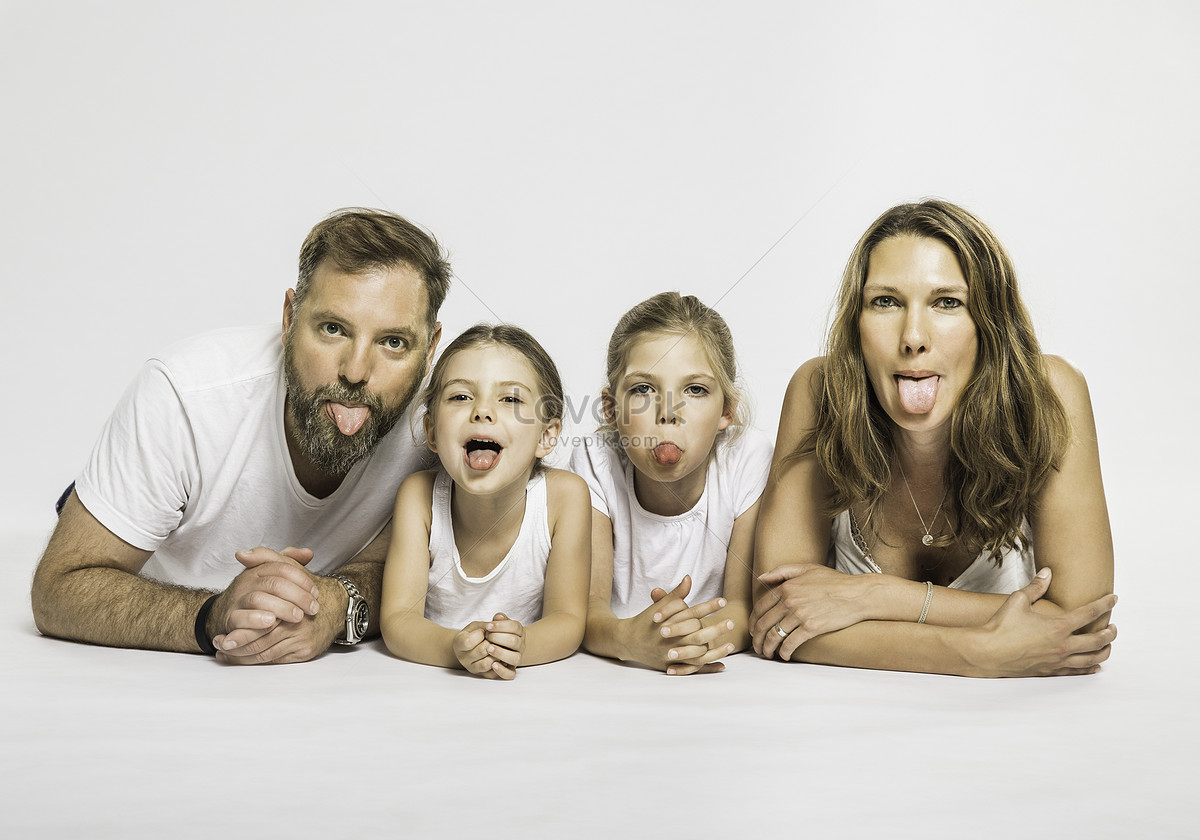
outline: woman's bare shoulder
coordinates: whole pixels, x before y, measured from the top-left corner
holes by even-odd
[[[1042,357],[1051,385],[1070,415],[1077,415],[1081,410],[1091,415],[1091,402],[1087,381],[1082,371],[1075,364],[1060,356],[1047,354]]]

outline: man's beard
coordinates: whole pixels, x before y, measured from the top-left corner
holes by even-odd
[[[340,381],[308,391],[301,384],[301,379],[296,368],[290,338],[285,342],[284,369],[287,392],[287,409],[293,418],[296,441],[317,468],[329,475],[343,476],[358,462],[368,456],[404,413],[420,384],[419,380],[414,381],[403,398],[388,406],[379,395],[370,391],[362,384],[351,386]],[[354,435],[344,435],[330,419],[326,405],[328,401],[360,404],[369,407],[369,416]]]

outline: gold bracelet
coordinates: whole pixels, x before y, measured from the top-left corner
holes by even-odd
[[[934,587],[931,581],[926,581],[927,588],[927,592],[922,611],[919,619],[917,623],[921,624],[925,623],[932,597]]]

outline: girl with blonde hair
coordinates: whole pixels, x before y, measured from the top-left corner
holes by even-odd
[[[772,449],[768,438],[746,427],[745,403],[736,384],[737,372],[732,335],[723,317],[694,297],[666,291],[636,305],[621,318],[611,338],[607,356],[607,386],[601,393],[607,429],[582,441],[574,450],[571,467],[588,483],[592,502],[592,574],[585,647],[592,653],[639,664],[676,675],[723,670],[722,657],[747,647],[751,568],[758,503],[769,468]]]

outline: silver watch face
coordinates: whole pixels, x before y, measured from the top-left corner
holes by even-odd
[[[357,639],[365,636],[367,632],[369,624],[369,609],[365,600],[360,600],[355,607],[351,619]]]

